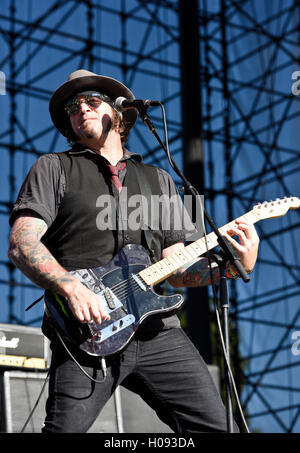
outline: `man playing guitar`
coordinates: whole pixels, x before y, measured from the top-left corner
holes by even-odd
[[[85,70],[78,70],[71,74],[66,82],[57,89],[50,100],[50,112],[54,125],[71,142],[71,149],[62,153],[54,153],[41,156],[33,166],[24,182],[10,218],[11,230],[9,257],[18,268],[54,300],[47,306],[42,330],[51,339],[52,357],[46,415],[43,432],[87,432],[118,385],[122,385],[138,394],[153,408],[164,423],[177,433],[226,432],[226,412],[204,361],[181,328],[175,312],[181,301],[172,299],[174,310],[169,306],[160,318],[158,305],[153,316],[146,317],[147,310],[143,306],[154,300],[150,282],[156,283],[161,279],[155,277],[148,283],[151,276],[138,267],[127,275],[123,264],[140,265],[145,251],[145,269],[162,260],[161,266],[170,267],[170,273],[161,268],[162,273],[174,287],[210,285],[210,270],[207,258],[200,256],[194,248],[194,256],[187,260],[184,244],[187,232],[184,227],[175,229],[171,222],[167,229],[159,222],[160,227],[151,231],[150,242],[141,224],[136,230],[122,224],[134,212],[130,206],[126,217],[120,208],[122,195],[126,190],[128,200],[136,194],[142,195],[146,183],[152,195],[172,197],[177,194],[174,182],[165,171],[142,163],[140,155],[129,152],[124,146],[130,129],[137,119],[137,111],[130,109],[120,113],[113,102],[120,96],[130,99],[135,98],[130,90],[117,80],[97,75]],[[259,238],[253,225],[242,218],[229,226],[225,234],[239,255],[241,263],[247,272],[251,272],[256,262]],[[90,354],[74,343],[64,340],[72,357],[62,345],[63,330],[74,317],[85,344],[91,348]],[[99,213],[103,199],[115,201],[117,215],[112,227],[104,229]],[[238,278],[235,268],[227,264],[227,278]],[[66,315],[60,326],[53,323],[56,311],[61,310],[62,318]],[[218,266],[213,268],[214,279],[218,280]],[[122,303],[124,299],[132,308],[133,313]],[[113,282],[110,290],[105,288],[109,280]],[[146,321],[136,323],[139,316]],[[151,270],[153,276],[161,269]],[[117,309],[123,314],[116,318]],[[105,374],[103,368],[103,357],[105,357]],[[131,294],[138,293],[137,299]]]

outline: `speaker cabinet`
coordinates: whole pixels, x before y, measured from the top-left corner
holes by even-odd
[[[89,432],[94,433],[110,433],[114,432],[121,433],[170,433],[172,432],[169,427],[160,421],[156,414],[139,396],[128,390],[122,387],[118,387],[115,392],[106,405],[103,410],[90,429]],[[109,430],[113,427],[115,430]]]
[[[15,370],[1,372],[0,379],[1,384],[0,399],[1,410],[0,427],[1,432],[14,433],[19,433],[23,430],[24,433],[40,433],[45,417],[45,407],[48,391],[48,385],[42,390],[47,374],[43,372],[27,372]],[[142,399],[133,393],[123,388],[118,387],[114,394],[107,403],[103,410],[90,429],[89,433],[155,432],[171,432],[170,429],[159,420],[154,411],[145,404]],[[33,409],[35,410],[26,425],[27,420]]]
[[[24,433],[40,433],[45,417],[45,407],[48,391],[48,383],[42,391],[46,379],[47,373],[38,370],[30,372],[15,370],[3,370],[0,373],[0,432],[19,433],[23,430]],[[170,433],[172,432],[168,426],[161,422],[154,411],[144,403],[140,397],[122,387],[118,387],[114,394],[107,403],[103,410],[90,429],[88,433]],[[209,367],[216,384],[219,387],[218,383],[219,379],[217,367]],[[23,428],[32,410],[33,412],[24,430]]]
[[[11,433],[20,433],[29,415],[36,404],[47,375],[45,372],[28,372],[13,370],[15,371],[5,371],[1,373],[1,415],[1,431]],[[45,409],[44,409],[47,396],[47,387],[42,393],[40,400],[36,407],[32,416],[24,432],[36,433],[41,431],[42,424],[44,420]]]

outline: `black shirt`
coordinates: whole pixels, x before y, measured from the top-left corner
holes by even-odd
[[[51,153],[42,156],[35,162],[24,181],[15,204],[11,213],[9,221],[12,227],[17,214],[24,210],[31,210],[38,214],[46,223],[49,227],[55,220],[60,205],[63,199],[66,186],[66,180],[61,160],[57,154]],[[163,248],[166,248],[174,244],[185,240],[187,236],[195,233],[195,229],[189,218],[187,223],[185,218],[184,228],[175,228],[172,224],[164,233],[164,239]],[[182,207],[182,203],[173,180],[167,172],[161,169],[157,168],[158,178],[162,193],[170,197],[175,197],[180,210]],[[177,316],[172,316],[163,320],[157,320],[146,323],[143,327],[143,331],[147,332],[148,328],[151,331],[172,328],[181,326]],[[143,160],[139,154],[131,153],[125,149],[123,159],[132,159]],[[94,153],[93,151],[76,147],[73,152],[88,153]],[[124,179],[127,165],[120,175],[121,182]]]
[[[66,180],[60,158],[57,154],[52,153],[41,156],[34,164],[24,181],[13,209],[10,218],[10,225],[12,225],[18,213],[24,210],[31,210],[38,214],[46,223],[49,227],[54,221],[63,198],[66,186]],[[194,233],[195,229],[192,223],[190,222],[187,229],[183,228],[179,229],[172,226],[165,232],[163,248],[166,248],[174,244],[185,240],[187,235]],[[161,169],[157,168],[158,178],[162,193],[170,197],[177,197],[179,206],[183,204],[182,203],[173,180],[167,172]],[[175,315],[160,322],[158,329],[165,328],[179,327],[179,320]],[[141,156],[137,154],[131,153],[127,150],[124,150],[123,160],[132,159],[136,159],[141,161]],[[88,153],[95,153],[87,149],[77,149],[73,152]],[[126,173],[126,167],[120,175],[121,182],[124,178]],[[150,330],[156,327],[151,323]],[[143,329],[147,330],[147,324]]]
[[[46,154],[37,159],[28,174],[23,183],[9,219],[10,226],[12,226],[17,214],[21,211],[27,209],[31,210],[38,214],[46,223],[48,227],[51,225],[56,217],[61,201],[64,195],[66,181],[61,162],[57,154],[56,153]],[[164,249],[178,242],[183,241],[190,235],[196,231],[192,223],[186,222],[186,217],[184,225],[181,229],[177,227],[173,229],[172,224],[165,233]],[[159,180],[161,187],[162,193],[169,197],[177,197],[179,205],[181,201],[175,185],[170,175],[162,169],[157,168]],[[125,149],[123,159],[132,159],[143,160],[139,154],[132,153]],[[88,149],[76,150],[73,152],[80,153],[95,153]],[[124,178],[126,173],[126,167],[120,174],[121,182]]]

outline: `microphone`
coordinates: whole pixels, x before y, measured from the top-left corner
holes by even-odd
[[[127,99],[123,97],[118,97],[114,102],[115,107],[120,111],[123,111],[129,109],[135,109],[139,110],[141,108],[153,107],[161,105],[160,101],[150,100],[129,99]]]

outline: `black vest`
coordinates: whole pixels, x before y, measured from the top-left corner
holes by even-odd
[[[163,231],[159,228],[145,234],[142,224],[143,216],[134,216],[138,206],[123,206],[124,202],[134,195],[144,194],[144,189],[139,181],[147,181],[151,193],[158,196],[162,194],[156,168],[131,159],[127,159],[127,169],[122,191],[120,196],[112,184],[109,175],[101,158],[89,152],[76,154],[68,152],[58,153],[65,173],[66,185],[64,196],[58,210],[57,217],[47,231],[42,240],[49,250],[62,266],[68,270],[73,270],[83,268],[91,268],[107,264],[123,246],[130,243],[141,244],[148,249],[153,261],[160,260],[163,247]],[[131,228],[130,217],[140,221],[138,227]],[[137,171],[140,172],[141,178],[137,178]]]

